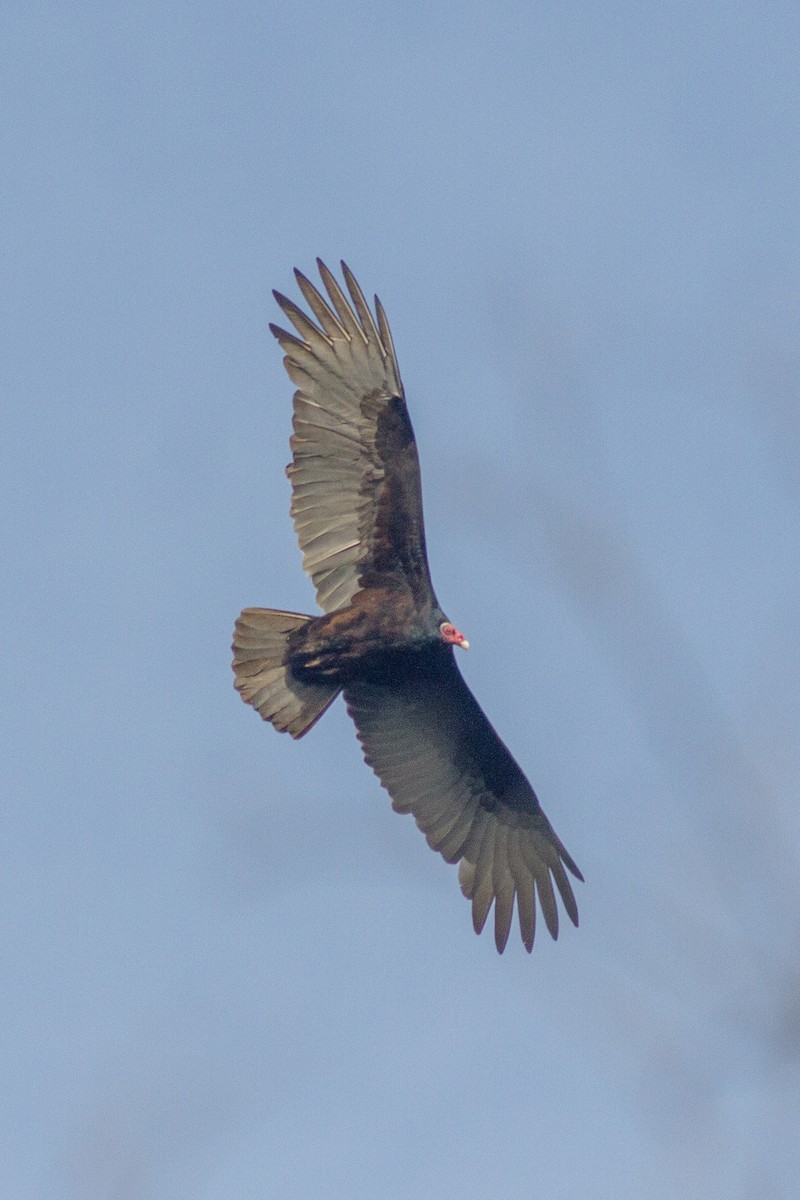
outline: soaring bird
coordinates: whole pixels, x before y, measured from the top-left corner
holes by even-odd
[[[559,921],[554,885],[571,920],[577,927],[579,914],[568,875],[584,878],[547,819],[528,780],[480,708],[456,665],[454,648],[468,649],[468,641],[441,609],[430,579],[425,540],[418,455],[389,325],[377,295],[372,312],[348,266],[341,264],[349,300],[325,264],[316,260],[327,298],[298,270],[294,274],[312,317],[278,291],[273,295],[295,332],[269,325],[285,354],[284,366],[295,387],[291,462],[287,469],[292,489],[291,511],[303,558],[324,615],[314,616],[263,608],[245,608],[236,622],[233,641],[235,685],[244,700],[277,729],[302,738],[342,691],[366,760],[390,795],[395,811],[412,814],[429,843],[449,863],[459,863],[460,888],[471,901],[474,929],[480,934],[493,903],[495,942],[501,954],[507,944],[515,899],[522,942],[530,953],[536,928],[536,894],[548,931],[556,939]]]

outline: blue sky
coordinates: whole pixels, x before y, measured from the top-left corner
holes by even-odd
[[[800,553],[799,10],[792,4],[245,4],[128,3],[10,5],[2,15],[3,309],[4,692],[1,1071],[6,1091],[0,1192],[17,1200],[162,1200],[324,1196],[446,1200],[463,1196],[792,1198],[800,1185],[800,1043],[797,611]],[[333,266],[342,256],[388,310],[421,454],[430,558],[439,599],[473,645],[460,666],[587,878],[578,895],[582,926],[526,955],[514,937],[500,960],[488,934],[477,940],[455,878],[365,768],[341,703],[301,744],[276,736],[234,694],[229,664],[232,621],[245,604],[314,610],[287,511],[291,390],[267,326],[296,265],[310,273],[318,253]]]

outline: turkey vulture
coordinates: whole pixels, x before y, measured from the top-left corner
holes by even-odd
[[[578,924],[577,906],[565,867],[579,880],[583,877],[547,819],[530,784],[477,703],[456,665],[453,647],[469,644],[440,608],[431,583],[426,553],[418,456],[387,318],[377,296],[372,313],[351,271],[341,263],[349,301],[326,265],[316,260],[328,299],[300,271],[294,275],[315,320],[278,291],[274,297],[296,333],[269,325],[285,354],[284,365],[294,385],[293,460],[286,470],[292,485],[291,512],[304,560],[324,615],[316,617],[262,608],[246,608],[236,622],[233,642],[235,687],[265,720],[296,738],[304,736],[342,691],[366,760],[390,795],[395,811],[413,814],[429,845],[449,863],[459,862],[460,888],[471,901],[474,929],[480,933],[494,901],[496,947],[502,953],[508,938],[515,898],[523,944],[531,952],[536,926],[535,892],[550,934],[557,938],[559,922],[553,881],[572,922]]]

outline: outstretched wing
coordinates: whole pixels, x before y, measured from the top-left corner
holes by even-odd
[[[395,811],[412,813],[431,847],[452,863],[460,861],[459,877],[464,894],[471,899],[475,932],[481,933],[493,901],[495,905],[495,941],[500,953],[506,946],[516,896],[520,932],[527,951],[532,951],[536,920],[535,893],[551,936],[557,938],[559,921],[553,882],[574,925],[578,924],[577,906],[565,867],[577,878],[583,878],[544,814],[530,784],[486,718],[456,666],[451,649],[437,650],[420,670],[388,683],[355,683],[344,690],[345,699],[367,761],[390,794]]]
[[[359,589],[374,586],[408,587],[420,606],[433,599],[425,547],[418,457],[388,323],[376,296],[374,318],[354,277],[343,262],[342,269],[352,302],[346,298],[329,269],[317,259],[329,301],[297,270],[294,275],[317,324],[289,299],[276,292],[275,298],[300,337],[271,324],[270,328],[284,350],[286,371],[298,388],[294,396],[293,463],[286,469],[292,484],[291,511],[303,556],[303,566],[316,586],[318,603],[327,613],[346,606]]]

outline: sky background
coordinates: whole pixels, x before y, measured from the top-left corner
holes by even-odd
[[[800,1194],[800,845],[798,702],[800,543],[800,10],[795,3],[309,3],[28,3],[0,13],[2,348],[2,870],[0,1073],[4,1090],[0,1194],[18,1200],[460,1199],[465,1195],[602,1200],[790,1200]],[[441,604],[473,643],[458,663],[587,878],[577,889],[582,926],[525,954],[515,930],[501,959],[489,932],[477,939],[456,878],[366,769],[341,701],[302,743],[278,736],[236,697],[229,664],[232,620],[248,604],[314,611],[287,510],[291,389],[269,330],[273,286],[296,296],[291,268],[313,272],[315,256],[347,262],[388,311],[422,459],[429,551]]]

